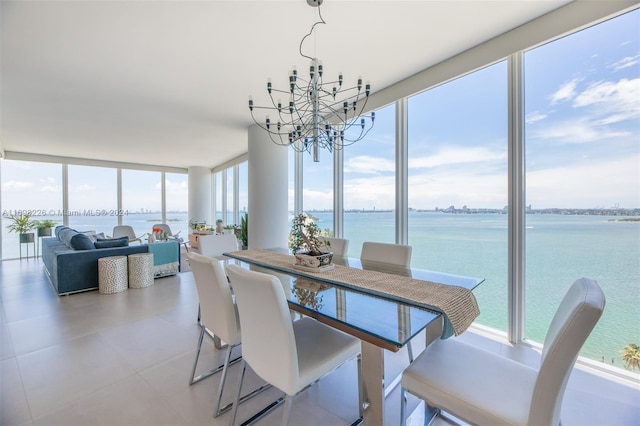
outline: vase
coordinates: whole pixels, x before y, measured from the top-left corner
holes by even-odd
[[[303,252],[294,254],[296,265],[307,267],[317,267],[319,268],[331,264],[333,254],[332,252],[324,253],[320,255],[311,255],[307,252]]]

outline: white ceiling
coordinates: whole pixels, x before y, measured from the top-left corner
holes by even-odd
[[[308,61],[298,55],[298,45],[315,20],[316,11],[303,0],[255,1],[234,0],[186,1],[0,1],[0,146],[7,151],[178,167],[199,166],[212,167],[239,156],[247,151],[247,129],[252,123],[246,101],[251,94],[258,104],[267,102],[266,79],[271,76],[275,87],[286,87],[288,70],[295,64],[301,72],[308,67]],[[461,0],[399,1],[325,0],[321,11],[328,25],[317,26],[317,34],[306,46],[305,52],[323,60],[326,77],[335,77],[341,71],[349,84],[360,76],[370,81],[375,92],[570,2],[566,0]]]

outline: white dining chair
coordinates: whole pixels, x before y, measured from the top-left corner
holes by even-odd
[[[239,376],[238,397],[241,391],[245,371],[247,364],[261,378],[285,393],[284,400],[285,404],[282,424],[286,425],[291,412],[293,397],[308,387],[360,353],[360,340],[305,316],[297,321],[292,321],[281,281],[273,275],[246,270],[236,265],[228,265],[226,269],[235,294],[243,336],[242,348],[243,360]],[[358,358],[358,394],[361,399],[360,361]],[[239,404],[235,404],[230,424],[235,424]],[[359,399],[358,406],[360,412],[362,405]]]
[[[209,235],[203,235],[198,238],[199,251],[202,256],[213,257],[222,256],[223,253],[237,251],[239,250],[238,241],[237,237],[232,234],[222,234],[218,235],[213,234]]]
[[[113,238],[117,238],[126,237],[129,239],[129,243],[138,242],[142,245],[142,237],[148,234],[143,234],[140,236],[136,236],[135,232],[132,226],[126,225],[118,225],[113,228],[112,235]]]
[[[320,236],[320,240],[325,243],[325,247],[330,251],[334,253],[334,255],[339,256],[347,256],[348,250],[349,240],[335,237]]]
[[[362,246],[360,258],[363,261],[372,261],[386,263],[405,267],[409,267],[411,262],[412,248],[411,246],[407,245],[373,242],[364,242]]]
[[[222,373],[217,393],[214,417],[217,417],[230,409],[233,404],[228,404],[224,407],[220,408],[229,365],[241,360],[240,356],[232,360],[232,350],[241,344],[241,333],[236,306],[233,300],[231,289],[223,269],[217,260],[191,252],[188,256],[194,277],[201,310],[200,332],[195,359],[189,384],[192,385],[221,371]],[[197,366],[206,330],[210,331],[217,338],[225,342],[227,349],[223,365],[217,367],[207,372],[196,376]],[[242,397],[240,403],[267,388],[263,386]]]
[[[461,420],[474,424],[499,425],[559,425],[563,397],[568,380],[579,351],[601,316],[605,305],[605,296],[596,281],[588,278],[580,278],[572,285],[561,302],[553,318],[544,341],[540,367],[536,369],[453,338],[436,342],[427,348],[403,373],[401,381],[401,424],[406,425],[406,391],[424,400],[429,405],[450,413]]]
[[[396,244],[375,242],[363,242],[360,257],[364,267],[366,268],[366,262],[379,262],[407,268],[410,267],[412,252],[412,246]],[[407,344],[407,353],[410,364],[414,359],[413,350],[413,345],[410,340]],[[427,330],[428,336],[436,334],[431,330]],[[399,312],[399,315],[408,316],[408,312]],[[433,327],[439,326],[441,323],[434,323]]]

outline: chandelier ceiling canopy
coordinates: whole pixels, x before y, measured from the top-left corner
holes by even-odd
[[[323,148],[330,152],[341,149],[363,139],[373,126],[375,118],[375,112],[363,115],[371,90],[370,82],[363,83],[362,78],[358,78],[355,86],[345,88],[343,75],[339,73],[336,81],[324,81],[324,66],[320,60],[303,53],[303,45],[306,39],[313,34],[316,24],[327,24],[322,17],[320,7],[324,0],[306,0],[309,5],[317,8],[319,20],[313,24],[308,34],[303,37],[299,46],[300,55],[310,60],[308,79],[299,75],[295,66],[289,73],[288,88],[284,90],[274,88],[270,79],[266,83],[271,106],[256,106],[250,96],[249,107],[254,122],[269,134],[270,138],[275,144],[292,147],[295,151],[306,151],[312,153],[314,162],[319,161],[319,149]],[[255,112],[258,108],[268,111],[263,121],[256,120]],[[283,96],[287,101],[282,101]]]

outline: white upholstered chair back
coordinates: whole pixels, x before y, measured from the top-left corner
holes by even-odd
[[[544,342],[540,367],[537,378],[532,398],[528,424],[560,425],[560,414],[563,396],[573,366],[580,350],[601,316],[605,305],[605,295],[595,280],[588,278],[581,278],[574,282],[564,297],[553,318]]]
[[[221,256],[223,253],[228,252],[238,251],[238,241],[235,235],[231,234],[225,234],[215,235],[203,235],[198,238],[199,251],[202,256],[212,257]]]
[[[370,261],[381,262],[400,266],[409,267],[411,262],[412,246],[406,245],[372,242],[363,242],[360,259],[363,261]]]
[[[174,234],[173,233],[169,225],[167,224],[159,223],[152,226],[155,228],[159,228],[171,239],[173,239],[179,242],[183,242],[183,238],[179,236],[180,232],[179,230],[178,233]]]
[[[229,283],[222,267],[217,260],[192,252],[188,254],[189,261],[195,280],[200,305],[202,325],[210,330],[227,343],[233,345],[240,342],[240,327],[236,307],[233,300]]]
[[[115,238],[128,237],[130,243],[137,241],[141,243],[141,238],[136,236],[133,227],[128,225],[118,225],[113,228],[112,236]]]
[[[349,241],[348,239],[344,239],[340,238],[323,236],[319,238],[324,242],[329,251],[333,252],[337,256],[347,256]],[[328,245],[325,243],[329,243]]]
[[[282,285],[280,281],[274,276],[247,270],[235,265],[227,265],[227,272],[235,293],[243,336],[242,349],[243,358],[259,377],[288,394],[292,395],[298,393],[298,361],[292,321]]]

